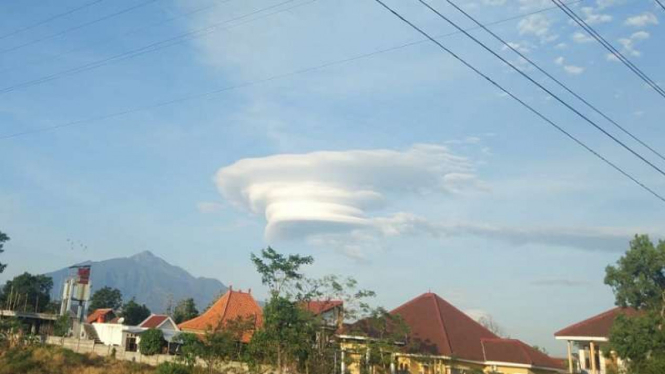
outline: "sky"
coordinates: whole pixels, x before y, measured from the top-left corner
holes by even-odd
[[[662,238],[664,203],[579,146],[371,0],[96,0],[0,2],[0,229],[11,237],[0,260],[8,264],[0,283],[22,272],[43,273],[82,261],[128,256],[147,249],[197,276],[213,277],[241,289],[252,288],[259,298],[267,294],[248,257],[270,244],[280,252],[313,255],[316,262],[305,271],[312,277],[336,274],[355,277],[363,287],[377,291],[375,303],[391,309],[427,291],[435,292],[472,316],[490,315],[510,335],[562,355],[566,347],[552,338],[556,330],[613,307],[613,293],[603,282],[605,267],[617,261],[636,232]],[[665,110],[661,97],[546,0],[459,0],[455,3],[646,143],[664,153],[665,132],[660,129]],[[473,42],[415,0],[386,0],[387,4],[590,147],[660,194],[665,194],[665,178]],[[665,12],[652,1],[582,0],[569,6],[656,82],[665,80],[662,70]],[[480,29],[471,34],[660,168],[665,162],[605,121]],[[431,5],[464,28],[474,25],[444,0],[429,0]]]

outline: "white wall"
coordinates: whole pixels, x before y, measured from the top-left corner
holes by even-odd
[[[97,335],[104,345],[115,345],[122,346],[124,345],[123,336],[123,330],[127,327],[121,324],[101,323],[93,323],[92,325],[96,331]]]

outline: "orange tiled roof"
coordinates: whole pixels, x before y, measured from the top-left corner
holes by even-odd
[[[231,321],[241,318],[254,318],[254,329],[262,327],[262,311],[260,307],[249,292],[234,291],[230,289],[205,312],[201,315],[178,325],[181,330],[196,333],[203,333],[206,329],[211,328],[222,327]],[[250,340],[253,333],[249,332],[244,335],[241,340],[246,343]]]
[[[343,301],[339,300],[311,300],[303,303],[303,307],[307,310],[311,312],[315,315],[319,315],[335,308],[343,305]]]
[[[94,311],[87,317],[86,322],[90,324],[91,323],[97,322],[98,318],[103,316],[105,318],[105,322],[108,323],[113,318],[115,318],[115,314],[112,308],[101,308]],[[109,313],[113,314],[112,318],[108,320],[106,320],[107,316]]]

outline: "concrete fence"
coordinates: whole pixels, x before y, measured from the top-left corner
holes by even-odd
[[[93,353],[99,356],[112,356],[115,347],[115,358],[117,359],[156,366],[164,362],[172,362],[177,360],[177,356],[160,354],[154,355],[144,355],[139,352],[129,352],[124,350],[123,347],[97,344],[92,340],[79,339],[73,338],[64,338],[52,336],[46,336],[45,344],[60,346],[78,353]],[[235,373],[248,373],[246,366],[238,362],[231,362],[218,369],[230,369]],[[196,366],[207,367],[204,361],[197,359]]]

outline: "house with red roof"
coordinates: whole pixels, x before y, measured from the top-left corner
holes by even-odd
[[[343,301],[339,300],[312,300],[304,302],[301,307],[320,318],[325,327],[336,329],[342,326],[344,317],[343,310]]]
[[[417,297],[391,311],[390,314],[398,316],[407,325],[409,330],[404,342],[394,342],[405,348],[392,356],[390,365],[392,374],[468,374],[480,371],[487,373],[520,374],[549,374],[563,372],[563,363],[547,355],[518,340],[501,338],[434,293],[428,292]],[[363,342],[373,339],[372,331],[364,335],[356,333],[342,334],[338,336],[342,342],[341,373],[360,373],[360,360],[366,359],[366,354],[362,351]]]
[[[603,374],[607,373],[610,367],[621,369],[625,366],[621,359],[615,355],[610,354],[610,359],[606,358],[604,350],[606,345],[609,340],[610,331],[616,318],[621,315],[634,316],[640,312],[632,308],[623,308],[617,307],[592,317],[573,324],[553,334],[557,340],[562,340],[567,342],[568,359],[568,370],[571,374],[575,371],[575,367],[573,357],[573,346],[578,348],[579,371],[583,373],[596,374]]]
[[[249,330],[244,333],[240,340],[244,343],[248,343],[254,332],[262,326],[263,320],[263,316],[261,308],[252,296],[251,291],[245,292],[239,291],[235,291],[230,287],[226,293],[221,297],[207,310],[199,316],[178,325],[181,331],[200,334],[204,334],[206,330],[223,329],[228,326],[231,322],[243,320],[249,324]]]

